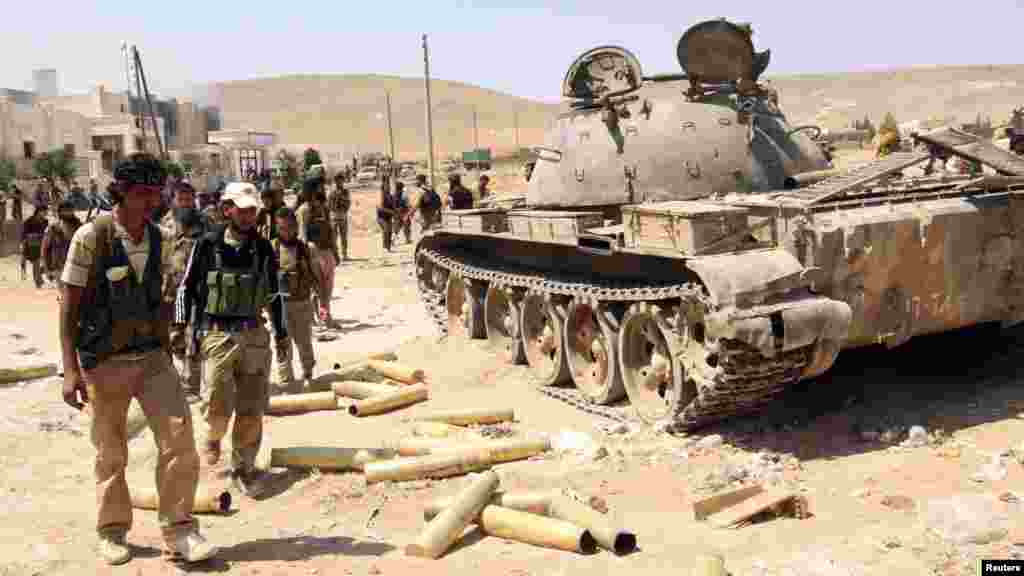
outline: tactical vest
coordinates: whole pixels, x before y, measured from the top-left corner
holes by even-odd
[[[122,242],[115,237],[112,216],[104,214],[93,222],[96,235],[96,257],[93,276],[90,280],[80,308],[81,312],[77,349],[82,368],[88,370],[115,354],[151,351],[161,347],[168,333],[167,321],[161,317],[161,299],[162,277],[161,271],[162,239],[159,229],[151,223],[146,224],[149,237],[149,252],[141,283],[136,277]]]
[[[306,235],[309,241],[320,249],[331,250],[330,235],[330,222],[327,209],[323,205],[317,206],[310,204],[307,219],[305,223],[306,229]]]
[[[313,279],[310,274],[308,260],[309,256],[306,245],[299,240],[294,251],[282,249],[282,244],[279,239],[273,239],[272,244],[279,260],[279,269],[287,282],[285,286],[279,286],[283,292],[286,286],[289,293],[288,301],[306,301],[310,300]]]
[[[205,314],[216,317],[247,318],[258,318],[263,308],[268,302],[268,283],[260,266],[258,251],[253,246],[252,262],[250,268],[225,268],[223,261],[224,240],[222,236],[214,246],[214,267],[207,274],[207,283],[208,291]]]

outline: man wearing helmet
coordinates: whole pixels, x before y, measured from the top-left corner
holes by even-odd
[[[169,355],[167,317],[161,296],[162,278],[171,270],[171,253],[160,229],[147,220],[158,203],[166,175],[159,161],[149,154],[136,154],[118,166],[109,192],[114,204],[113,211],[79,227],[73,236],[62,275],[61,336],[64,372],[63,401],[79,410],[86,402],[92,405],[91,438],[96,451],[95,468],[98,514],[99,555],[111,565],[127,562],[131,555],[124,539],[132,524],[132,505],[125,477],[127,454],[126,418],[131,399],[139,401],[159,448],[157,471],[158,516],[164,543],[173,557],[194,563],[211,557],[218,551],[201,537],[192,515],[199,468],[190,412]]]

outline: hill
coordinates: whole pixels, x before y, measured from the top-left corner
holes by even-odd
[[[223,111],[223,125],[227,128],[247,127],[277,132],[283,145],[296,148],[312,145],[319,148],[330,162],[339,162],[356,152],[386,151],[385,92],[390,91],[396,154],[403,159],[424,158],[426,138],[423,79],[372,75],[298,75],[264,79],[225,82],[212,86],[211,97]],[[866,115],[877,124],[886,112],[892,112],[899,122],[941,117],[962,122],[973,121],[977,115],[990,116],[995,124],[1006,119],[1014,106],[1024,104],[1024,65],[996,66],[936,67],[836,74],[815,74],[766,77],[779,90],[782,108],[794,124],[815,123],[828,128],[844,127]],[[431,80],[436,159],[473,148],[473,111],[475,107],[479,144],[500,154],[515,151],[517,140],[522,147],[542,143],[544,129],[557,111],[557,105],[529,100],[459,82]],[[556,94],[561,78],[553,78],[551,94]]]
[[[305,75],[220,83],[213,88],[223,112],[222,121],[225,128],[247,128],[276,131],[282,143],[291,147],[314,145],[327,155],[326,161],[339,161],[338,154],[348,157],[353,153],[386,151],[387,136],[385,92],[390,92],[396,155],[401,159],[425,158],[426,128],[423,79],[370,75]],[[518,121],[518,140],[523,146],[542,142],[544,125],[557,109],[556,105],[533,101],[457,82],[432,80],[433,126],[436,160],[473,148],[473,113],[475,107],[479,146],[489,147],[497,153],[510,153],[516,149]]]

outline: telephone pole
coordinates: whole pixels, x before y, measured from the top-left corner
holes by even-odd
[[[427,34],[422,34],[422,43],[424,56],[425,74],[424,78],[425,82],[426,114],[426,122],[428,146],[428,165],[429,177],[431,189],[436,189],[435,182],[434,150],[433,148],[432,125],[431,103],[430,90],[429,59],[429,54],[427,40]]]
[[[473,124],[474,146],[474,154],[478,148],[479,149],[478,135],[478,131],[477,112],[476,106],[473,106],[472,113],[473,111]]]
[[[514,112],[514,137],[516,154],[518,158],[520,152],[519,135],[518,112]]]
[[[390,92],[386,90],[386,114],[388,135],[389,147],[389,152],[392,163],[396,162],[394,146],[393,129],[392,124],[391,109]]]

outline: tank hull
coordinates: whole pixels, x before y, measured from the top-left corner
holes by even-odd
[[[445,226],[423,236],[415,248],[421,294],[442,332],[488,339],[507,348],[509,361],[529,363],[539,390],[601,416],[626,420],[628,413],[608,407],[626,396],[637,415],[649,422],[670,418],[686,429],[766,408],[788,385],[826,373],[841,350],[875,344],[896,347],[915,336],[943,332],[984,323],[1016,324],[1024,318],[1024,239],[1017,232],[1024,217],[1024,178],[942,176],[905,178],[855,200],[845,197],[822,201],[804,190],[785,200],[771,194],[729,196],[719,199],[620,206],[617,220],[610,211],[494,210],[445,214]],[[489,224],[467,226],[468,218],[488,219]],[[496,312],[491,304],[498,299],[505,306]]]

